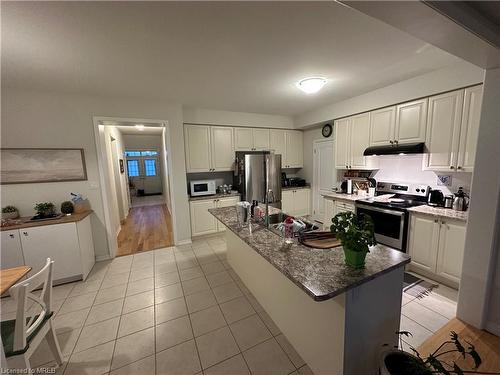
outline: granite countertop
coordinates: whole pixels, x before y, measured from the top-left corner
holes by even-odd
[[[408,207],[408,211],[432,216],[436,217],[453,219],[460,220],[466,222],[468,218],[468,211],[457,211],[452,209],[425,205],[418,206],[409,208]]]
[[[337,200],[341,200],[354,202],[354,201],[362,199],[367,199],[368,197],[367,195],[363,196],[355,194],[350,194],[334,192],[332,191],[333,192],[323,193],[322,195],[327,198],[331,198]]]
[[[1,227],[1,231],[21,229],[42,226],[60,224],[66,223],[77,222],[82,220],[88,216],[93,212],[92,210],[81,213],[76,213],[67,216],[65,215],[59,218],[55,219],[34,221],[30,221],[31,216],[29,217],[21,217],[17,219],[14,219],[11,221],[12,225],[6,225]]]
[[[306,184],[305,186],[294,186],[282,187],[282,190],[294,190],[305,189],[309,189],[311,188],[310,184]]]
[[[231,193],[227,194],[221,194],[219,193],[211,195],[195,196],[194,197],[192,196],[189,197],[189,201],[206,200],[210,200],[220,198],[233,197],[237,196],[241,196],[241,194],[239,192],[235,191],[231,191]]]
[[[259,224],[252,224],[244,229],[238,224],[235,206],[210,209],[209,212],[213,215],[234,233],[270,263],[279,271],[316,301],[322,301],[332,298],[410,262],[410,257],[404,253],[379,244],[370,248],[370,253],[367,254],[365,269],[355,270],[345,265],[342,247],[327,249],[313,249],[302,245],[296,242],[288,247],[285,246],[282,238]]]

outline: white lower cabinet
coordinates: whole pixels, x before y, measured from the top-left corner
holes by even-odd
[[[282,191],[282,211],[290,215],[299,216],[305,216],[310,215],[311,211],[310,193],[310,189],[305,188],[303,189],[288,189]]]
[[[67,223],[46,225],[7,231],[2,231],[2,253],[1,260],[2,268],[6,268],[26,265],[32,267],[31,275],[37,272],[44,266],[47,257],[54,261],[53,279],[55,284],[63,282],[86,278],[95,262],[94,248],[90,220],[90,215],[80,221]]]
[[[450,219],[443,219],[425,215],[411,214],[408,244],[409,255],[412,257],[410,269],[421,272],[426,276],[455,287],[459,285],[461,274],[465,242],[466,224],[461,221]]]
[[[332,219],[335,215],[335,202],[333,199],[325,197],[324,202],[325,200],[325,209],[323,223],[323,229],[328,231],[332,223]]]
[[[240,200],[239,196],[232,196],[234,197],[220,198],[215,198],[191,201],[190,204],[191,231],[193,236],[197,236],[210,234],[225,230],[225,226],[219,223],[218,221],[208,210],[213,208],[234,206]]]
[[[334,214],[337,215],[338,213],[345,212],[355,212],[355,205],[352,203],[347,202],[343,201],[337,200],[335,202],[335,209]]]

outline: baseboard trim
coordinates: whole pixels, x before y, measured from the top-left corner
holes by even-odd
[[[98,262],[107,260],[111,260],[112,258],[108,255],[100,255],[102,256],[97,256],[95,257],[95,261]]]
[[[176,241],[175,244],[176,246],[187,245],[192,243],[192,240],[190,239],[185,239],[187,240]]]
[[[495,335],[500,337],[500,324],[499,324],[492,322],[487,322],[486,325],[485,330]]]

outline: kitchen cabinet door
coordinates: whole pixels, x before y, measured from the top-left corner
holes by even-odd
[[[54,273],[53,277],[54,281],[82,275],[82,267],[77,232],[75,223],[66,223],[62,224],[46,225],[38,227],[20,229],[22,247],[26,265],[31,266],[33,269],[30,274],[38,272],[45,264],[47,257],[54,261]]]
[[[270,131],[271,130],[267,129],[253,128],[253,146],[255,150],[269,150],[270,148]]]
[[[185,125],[185,142],[186,164],[187,173],[202,172],[210,171],[211,167],[211,158],[210,135],[210,126],[189,125]]]
[[[370,144],[370,113],[365,113],[363,114],[351,117],[350,156],[349,168],[358,169],[364,169],[367,165],[367,158],[363,154]]]
[[[463,98],[463,90],[460,90],[435,96],[429,98],[429,110],[427,124],[426,144],[428,151],[424,161],[424,169],[429,170],[455,170],[459,144],[460,129]]]
[[[437,219],[429,216],[421,216],[412,214],[410,219],[409,242],[409,254],[411,257],[411,264],[428,272],[435,273],[436,268],[439,233],[439,224]]]
[[[440,228],[438,252],[437,266],[436,271],[437,275],[444,277],[454,282],[459,283],[462,271],[462,266],[465,243],[466,226],[464,222],[443,219],[440,223]]]
[[[284,130],[270,129],[270,149],[274,151],[275,154],[280,154],[282,157],[282,168],[285,168],[286,162],[286,141],[285,137],[286,131]]]
[[[1,249],[0,253],[1,263],[1,268],[10,268],[22,266],[25,264],[22,249],[19,230],[11,230],[7,231],[1,231]]]
[[[286,168],[303,168],[303,133],[300,131],[288,130],[285,137],[286,139]]]
[[[234,136],[235,150],[240,151],[246,151],[254,149],[253,138],[253,128],[234,128]]]
[[[214,199],[208,200],[199,200],[190,202],[190,210],[191,222],[192,236],[196,236],[213,233],[217,232],[217,222],[215,218],[208,210],[216,207],[216,203]]]
[[[216,205],[218,207],[228,207],[235,206],[240,200],[241,199],[237,196],[235,197],[221,198],[217,200]],[[217,232],[221,232],[226,230],[226,226],[221,223],[217,220]]]
[[[399,143],[404,143],[425,142],[427,113],[427,106],[428,98],[423,99],[401,104],[396,107],[396,115],[395,140]]]
[[[340,169],[348,169],[349,161],[349,152],[350,122],[350,118],[343,118],[345,119],[338,120],[334,122],[335,130],[335,168]]]
[[[461,127],[460,132],[460,142],[459,146],[457,170],[472,172],[474,166],[476,149],[481,110],[483,89],[481,85],[465,89],[464,96],[464,102]]]
[[[294,200],[294,214],[298,216],[303,216],[310,215],[310,208],[311,204],[310,199],[310,189],[298,189],[294,191],[293,202]]]
[[[294,215],[295,214],[294,209],[294,195],[293,190],[282,190],[282,211],[290,215]]]
[[[332,219],[335,215],[335,202],[333,199],[325,198],[325,213],[323,225],[323,229],[325,230],[329,230],[331,225],[332,225]]]
[[[211,146],[212,168],[216,171],[232,171],[233,169],[235,157],[233,139],[233,128],[229,127],[219,127],[211,126]]]
[[[392,106],[394,107],[384,108],[370,112],[370,146],[378,146],[391,145],[390,141],[394,141],[396,107]]]

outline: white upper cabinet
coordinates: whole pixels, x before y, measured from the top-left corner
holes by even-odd
[[[460,141],[458,155],[457,169],[468,172],[472,172],[474,164],[475,158],[480,117],[482,101],[482,96],[483,90],[482,85],[464,89],[464,103],[462,115],[462,121],[460,133]]]
[[[210,135],[210,126],[189,125],[185,125],[185,140],[186,166],[187,172],[206,172],[211,170],[211,158]]]
[[[285,165],[286,168],[303,168],[303,133],[300,131],[289,130],[285,132],[286,146],[285,161],[282,160],[282,167]]]
[[[235,150],[239,151],[243,151],[252,150],[254,146],[253,135],[253,129],[251,128],[235,128],[234,139],[235,146]]]
[[[387,145],[394,141],[395,124],[396,112],[396,106],[381,109],[370,112],[370,146],[380,146]]]
[[[430,170],[444,170],[449,169],[454,170],[456,167],[456,161],[458,154],[460,131],[463,98],[464,90],[459,90],[435,96],[429,98],[429,109],[427,127],[426,145],[428,152],[425,163],[425,169]]]
[[[271,130],[267,129],[253,128],[253,146],[255,150],[269,150],[270,148],[270,131]]]
[[[211,150],[212,162],[211,166],[214,171],[233,171],[234,163],[235,158],[233,142],[233,128],[229,127],[217,127],[213,126],[211,129]]]
[[[350,141],[349,143],[350,135],[350,118],[345,118],[343,119],[337,120],[334,122],[335,132],[335,167],[339,169],[348,169],[349,165],[349,151]]]
[[[397,143],[406,143],[425,142],[426,126],[427,106],[428,98],[423,99],[401,104],[396,107],[396,114],[395,137],[394,141]]]
[[[355,169],[364,169],[368,163],[368,159],[363,154],[366,149],[370,146],[370,113],[365,113],[351,117],[351,128],[350,147],[351,161],[348,167]]]
[[[285,164],[286,150],[286,140],[285,138],[286,130],[274,129],[270,129],[270,149],[273,150],[275,154],[279,154],[282,155],[282,166],[286,165]]]

